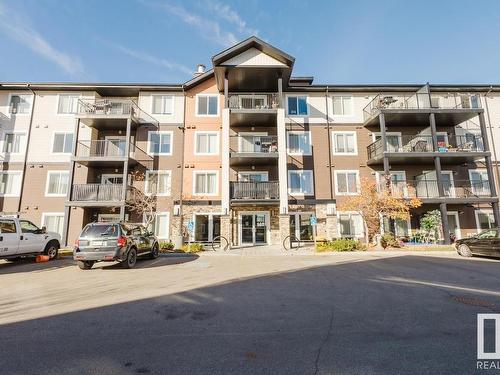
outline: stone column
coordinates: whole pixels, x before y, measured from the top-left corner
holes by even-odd
[[[287,236],[288,237],[290,234],[290,215],[280,214],[279,217],[279,222],[280,242],[280,247],[283,247],[283,242]]]
[[[333,215],[327,215],[326,220],[326,238],[329,240],[339,237],[338,233],[337,232],[337,216],[332,214]]]
[[[232,236],[231,219],[230,215],[226,214],[227,215],[221,215],[220,220],[220,226],[221,224],[220,233],[221,237],[225,238],[228,242],[228,246],[231,247],[232,243]],[[221,238],[221,246],[224,239]]]

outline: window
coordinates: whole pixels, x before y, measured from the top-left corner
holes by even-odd
[[[313,172],[310,170],[294,170],[288,172],[289,193],[293,194],[297,194],[312,195],[314,190],[313,183]]]
[[[5,172],[0,172],[0,194],[4,196],[19,196],[20,192],[22,171],[7,171]]]
[[[333,103],[333,115],[336,116],[352,116],[353,114],[353,107],[352,109],[353,103],[352,96],[334,96],[332,97]]]
[[[252,171],[250,172],[239,172],[238,175],[238,181],[245,182],[263,182],[268,181],[268,172],[258,172]]]
[[[286,134],[288,134],[288,153],[291,155],[311,155],[311,133],[308,131],[290,131]]]
[[[339,212],[337,216],[338,218],[338,231],[340,236],[343,237],[353,238],[354,237],[364,237],[363,221],[362,216],[355,212]]]
[[[172,155],[172,132],[149,132],[148,137],[148,154],[157,155]]]
[[[23,133],[6,133],[5,135],[3,147],[3,152],[6,153],[11,153],[15,154],[20,153],[24,150],[25,134]]]
[[[53,139],[52,152],[55,153],[62,153],[69,154],[72,152],[73,142],[73,133],[54,133]]]
[[[219,97],[218,95],[204,95],[200,94],[196,96],[196,110],[197,116],[218,116],[218,109],[219,105],[218,101]]]
[[[172,115],[173,113],[173,103],[174,99],[172,95],[153,95],[152,103],[153,103],[152,113],[155,114]]]
[[[288,115],[299,115],[297,116],[304,115],[308,115],[307,97],[303,96],[291,96],[289,97],[288,98]]]
[[[59,95],[58,108],[58,114],[76,114],[78,111],[78,101],[80,97],[80,95]]]
[[[206,172],[194,172],[193,176],[194,180],[194,195],[217,195],[218,190],[217,181],[218,176],[218,172],[214,171]]]
[[[171,194],[171,171],[147,171],[146,175],[145,190],[146,194],[154,194],[158,195],[167,196]]]
[[[23,233],[32,233],[36,234],[39,233],[39,229],[36,225],[31,222],[27,220],[20,220],[19,222],[22,234]]]
[[[219,132],[195,132],[195,155],[217,155],[219,152],[219,141],[218,143],[219,136]]]
[[[215,239],[220,236],[220,215],[208,214],[195,214],[194,217],[195,226],[194,231],[194,241],[201,242],[211,242]]]
[[[313,228],[310,222],[310,219],[313,214],[309,213],[295,213],[290,215],[290,234],[295,235],[298,240],[303,241],[313,241]]]
[[[333,140],[334,154],[339,155],[357,155],[357,141],[356,132],[333,132]]]
[[[153,229],[154,234],[160,239],[168,239],[169,237],[169,213],[167,212],[158,212],[155,216],[154,220],[151,226]]]
[[[46,196],[65,196],[68,190],[69,176],[69,171],[49,171],[47,175]]]
[[[12,220],[5,219],[1,219],[0,222],[0,233],[5,234],[13,233],[17,233],[15,222]]]
[[[479,196],[487,196],[491,195],[490,187],[488,178],[488,174],[486,170],[469,170],[469,176],[473,194]]]
[[[339,195],[355,195],[359,193],[358,189],[359,183],[359,171],[335,171],[335,177],[336,193]]]
[[[64,217],[64,213],[60,212],[62,213],[43,213],[42,216],[42,226],[46,227],[46,230],[51,232],[55,232],[61,235],[61,237],[63,233]]]
[[[489,210],[476,210],[475,212],[476,218],[477,230],[480,231],[487,229],[490,229],[495,227],[495,222],[494,218],[493,211]]]
[[[31,104],[31,95],[21,94],[19,95],[12,95],[10,99],[10,113],[13,114],[27,114],[30,112]]]

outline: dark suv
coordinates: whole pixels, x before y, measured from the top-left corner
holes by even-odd
[[[83,229],[75,245],[73,252],[73,257],[77,262],[80,269],[88,270],[98,261],[119,261],[124,268],[134,268],[138,256],[146,255],[153,259],[157,258],[159,253],[159,246],[157,238],[151,233],[146,230],[143,225],[136,225],[114,222],[97,222],[86,225]]]

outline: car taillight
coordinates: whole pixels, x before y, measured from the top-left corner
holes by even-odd
[[[122,247],[126,246],[127,241],[126,237],[125,237],[122,236],[117,239],[117,246]]]

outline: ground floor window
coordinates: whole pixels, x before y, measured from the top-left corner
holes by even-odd
[[[296,238],[301,241],[313,241],[313,229],[311,224],[310,219],[313,214],[311,213],[295,213],[290,215],[290,235],[295,235]]]
[[[215,239],[220,236],[220,215],[208,214],[195,214],[194,219],[195,224],[194,235],[194,240],[198,242],[211,242]]]
[[[62,213],[43,213],[42,218],[42,227],[45,226],[47,231],[55,232],[62,236],[63,234],[64,217],[64,213],[60,212]]]
[[[159,212],[157,213],[156,213],[155,217],[151,226],[153,229],[155,235],[160,239],[168,239],[169,237],[169,213],[167,212]]]
[[[409,237],[411,233],[411,226],[408,220],[399,220],[401,219],[391,220],[384,216],[383,223],[383,229],[384,233],[393,233],[397,237]]]
[[[338,222],[338,231],[341,237],[364,237],[363,222],[362,216],[355,212],[340,212],[337,214]]]
[[[475,211],[476,219],[477,230],[480,231],[493,228],[495,226],[494,221],[493,211],[491,210],[477,210]]]

